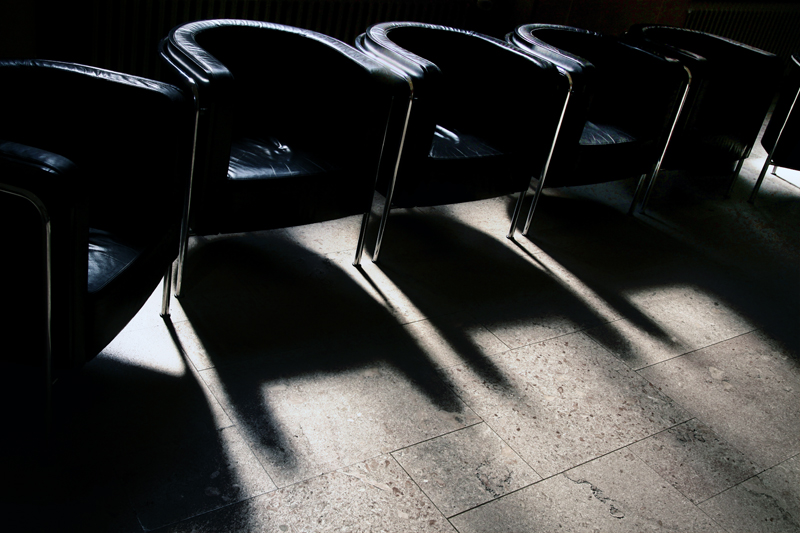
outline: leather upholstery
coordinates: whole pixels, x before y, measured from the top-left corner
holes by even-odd
[[[692,82],[686,103],[665,163],[666,167],[683,167],[706,161],[735,161],[748,157],[758,135],[774,94],[780,71],[780,59],[773,54],[721,37],[693,30],[653,25],[635,25],[625,35],[626,42],[664,56],[678,59],[691,70]]]
[[[413,94],[413,102],[393,196],[393,205],[403,207],[447,204],[499,196],[527,190],[531,177],[538,176],[546,161],[567,92],[566,81],[549,62],[527,56],[502,41],[480,34],[447,27],[413,22],[393,22],[374,25],[356,39],[356,47],[401,71],[409,81]],[[379,179],[378,192],[386,195],[393,171],[393,165],[387,165]],[[406,108],[400,107],[393,121],[402,131]],[[397,138],[390,146],[399,145]]]
[[[336,39],[307,30],[263,22],[240,20],[209,20],[190,23],[174,28],[161,43],[161,54],[171,66],[175,81],[195,90],[199,114],[189,227],[198,235],[270,229],[317,222],[368,211],[390,105],[393,97],[407,93],[407,85],[386,67]]]
[[[780,133],[780,138],[778,145],[773,154],[771,164],[800,171],[800,102],[796,101],[800,87],[800,56],[794,55],[791,59],[787,73],[781,85],[779,97],[768,124],[762,137],[761,143],[768,153],[772,151]]]
[[[156,287],[176,255],[182,196],[188,172],[189,154],[186,139],[191,133],[191,109],[181,91],[167,84],[85,66],[38,60],[14,61],[0,59],[0,103],[3,119],[0,123],[0,222],[5,226],[2,298],[6,319],[1,324],[6,360],[36,365],[42,363],[49,328],[52,338],[52,363],[55,371],[78,366],[100,352],[138,311]]]
[[[572,27],[541,24],[527,24],[519,27],[506,37],[508,41],[521,49],[554,62],[572,80],[572,94],[564,119],[549,172],[544,187],[555,187],[590,184],[636,177],[648,173],[660,157],[677,110],[681,94],[687,80],[686,73],[679,64],[627,45],[612,37]]]

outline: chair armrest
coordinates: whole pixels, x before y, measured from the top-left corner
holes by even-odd
[[[3,304],[9,311],[0,327],[8,357],[16,357],[15,362],[26,365],[40,365],[51,356],[50,346],[70,347],[66,352],[51,355],[54,366],[79,364],[79,358],[68,360],[71,354],[82,354],[83,338],[82,327],[73,327],[83,321],[82,309],[87,281],[88,228],[82,181],[78,177],[78,168],[68,159],[44,150],[8,141],[0,141],[0,224],[9,229],[4,236],[4,259],[0,264],[0,274],[4,282],[2,293]],[[18,346],[26,346],[17,354],[13,353]]]
[[[59,155],[37,148],[13,142],[0,140],[0,190],[21,196],[33,202],[45,220],[49,220],[51,212],[58,206],[78,206],[85,202],[81,184],[77,178],[77,168],[71,161]]]
[[[291,49],[291,38],[295,37],[313,41],[335,53],[341,60],[363,71],[370,84],[374,84],[377,89],[392,94],[401,95],[407,90],[405,81],[385,66],[361,53],[352,47],[334,38],[308,30],[273,23],[247,20],[224,19],[193,22],[174,28],[162,42],[161,55],[197,83],[203,108],[207,98],[215,100],[215,93],[233,81],[233,75],[223,59],[216,57],[200,42],[212,33],[251,31],[253,35],[269,36],[261,39],[285,40],[287,48]],[[318,61],[313,55],[293,56],[299,63],[299,67],[307,69],[316,68]],[[321,77],[315,82],[315,89],[330,87],[341,88],[338,80]],[[269,69],[270,62],[267,55],[255,56],[252,66],[258,69]],[[265,50],[250,50],[244,45],[234,43],[239,54],[260,53]]]
[[[553,63],[562,71],[568,74],[575,90],[580,90],[590,85],[595,74],[595,66],[589,61],[567,51],[561,49],[536,37],[535,32],[542,29],[572,32],[591,33],[566,26],[537,24],[526,24],[518,27],[506,37],[506,41],[527,52],[532,53]]]

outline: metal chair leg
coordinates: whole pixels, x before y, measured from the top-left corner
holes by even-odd
[[[391,207],[390,199],[393,192],[393,187],[390,187],[390,190],[387,194],[386,200],[380,222],[374,251],[372,257],[372,262],[374,263],[378,261],[386,225]]]
[[[512,216],[511,224],[508,233],[506,237],[513,240],[517,224],[522,208],[527,191],[527,188],[519,193]]]
[[[399,167],[403,152],[405,140],[414,99],[413,88],[412,93],[409,99],[401,138],[392,178],[386,194],[384,208],[380,223],[375,247],[372,258],[373,263],[377,262],[379,257],[384,233],[391,207]]]
[[[182,295],[182,284],[184,269],[185,258],[187,252],[189,235],[188,218],[189,217],[185,216],[181,226],[179,252],[174,294],[177,299]]]
[[[795,105],[800,97],[800,88],[796,93],[776,139],[775,140],[773,146],[768,155],[764,166],[761,172],[754,188],[749,198],[748,202],[753,204],[758,191],[760,188],[764,178],[768,165],[773,161],[774,155],[780,142],[784,130],[794,110]],[[772,174],[777,176],[776,172],[778,166],[773,164],[773,169]]]
[[[640,194],[640,192],[646,179],[646,173],[643,173],[638,180],[637,185],[634,191],[632,200],[628,210],[627,215],[633,214],[638,199]]]
[[[770,158],[768,157],[764,164],[754,187],[748,199],[748,203],[753,204],[764,179],[767,171],[770,164]]]
[[[169,317],[170,302],[170,298],[172,281],[172,264],[170,263],[164,276],[163,281],[162,302],[161,317]]]
[[[746,158],[741,158],[738,162],[736,167],[731,178],[730,183],[725,196],[726,198],[730,197],[732,190],[740,172],[744,162]]]
[[[527,236],[528,231],[536,208],[544,186],[544,175],[539,181],[534,196],[531,207],[527,216],[526,222],[522,234],[523,236]]]
[[[353,262],[353,266],[359,266],[360,264],[363,251],[371,208],[370,204],[370,210],[365,212],[362,219],[355,255]]]

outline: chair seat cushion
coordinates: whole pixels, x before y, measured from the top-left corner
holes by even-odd
[[[90,228],[89,233],[88,268],[88,293],[95,293],[103,289],[131,264],[141,254],[142,248],[126,242],[106,231]]]
[[[559,151],[554,157],[559,160],[552,167],[557,171],[549,173],[545,182],[545,187],[551,188],[594,184],[636,177],[648,171],[655,157],[654,151],[656,144],[651,140],[641,140],[614,126],[586,121],[577,149]]]
[[[581,135],[579,143],[584,146],[589,145],[604,145],[625,143],[636,141],[636,138],[620,129],[610,125],[595,123],[587,121]]]
[[[176,219],[163,225],[163,230],[133,237],[99,229],[89,229],[88,243],[88,287],[84,317],[86,329],[85,339],[87,356],[91,357],[100,352],[135,315],[158,285],[164,274],[164,268],[177,256],[180,221]]]
[[[333,165],[321,159],[299,149],[290,147],[274,137],[242,137],[232,142],[229,166],[227,176],[228,180],[256,180],[280,178],[307,175],[324,174],[333,171]]]
[[[459,132],[455,130],[449,130],[441,126],[437,125],[430,151],[428,157],[435,159],[470,159],[486,157],[493,157],[502,155],[501,151],[491,146],[485,141],[477,137]]]

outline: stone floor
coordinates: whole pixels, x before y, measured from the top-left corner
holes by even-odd
[[[724,199],[726,176],[664,172],[646,213],[626,216],[633,183],[625,182],[547,192],[527,238],[505,239],[512,197],[437,208],[393,211],[379,263],[350,266],[359,218],[268,232],[192,240],[183,297],[173,301],[171,321],[158,317],[159,291],[108,349],[79,372],[60,381],[54,389],[54,430],[49,442],[4,456],[4,520],[24,525],[14,530],[139,532],[508,531],[800,531],[800,189],[770,175],[754,207],[745,202],[765,155],[759,146],[747,162],[730,199]],[[7,440],[25,440],[9,426]]]

